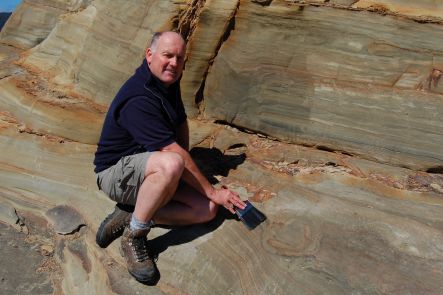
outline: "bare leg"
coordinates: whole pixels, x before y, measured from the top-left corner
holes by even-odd
[[[145,178],[139,190],[135,206],[134,215],[139,221],[147,221],[153,218],[155,212],[170,200],[173,196],[184,168],[184,161],[179,154],[171,152],[156,152],[150,156],[147,162],[145,170]]]
[[[214,218],[219,207],[213,202],[185,183],[179,187],[170,201],[166,205],[162,207],[155,213],[154,218],[155,223],[169,225],[184,225],[207,222]]]

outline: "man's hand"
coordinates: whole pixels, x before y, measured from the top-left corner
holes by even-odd
[[[179,154],[185,160],[185,168],[182,177],[190,186],[194,188],[217,204],[223,206],[235,215],[235,207],[242,209],[246,208],[246,203],[242,202],[237,193],[230,190],[224,186],[220,189],[216,189],[210,184],[206,178],[200,171],[188,152],[177,143],[175,142],[160,149],[161,151],[174,152]]]
[[[215,189],[214,194],[212,200],[216,203],[223,206],[227,209],[232,213],[235,214],[235,207],[242,209],[246,208],[246,204],[239,198],[238,194],[228,189],[227,187],[223,186],[223,187],[219,189]]]

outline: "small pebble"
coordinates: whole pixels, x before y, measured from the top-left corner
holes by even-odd
[[[443,189],[439,184],[435,183],[431,183],[430,186],[432,188],[436,191],[440,193],[443,193]]]
[[[47,256],[52,256],[54,252],[54,248],[50,245],[42,245],[40,249],[41,249],[41,251],[42,255]]]

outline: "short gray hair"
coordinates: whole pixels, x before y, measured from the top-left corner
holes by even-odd
[[[167,31],[163,32],[155,32],[152,37],[150,47],[150,48],[153,53],[157,49],[158,41],[163,34],[169,32],[175,33],[179,35],[182,39],[185,45],[186,43],[186,42],[182,35],[180,33],[172,31]]]

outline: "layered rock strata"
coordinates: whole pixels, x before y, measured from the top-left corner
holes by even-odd
[[[12,16],[0,36],[0,221],[28,235],[26,242],[44,256],[40,265],[29,265],[29,270],[45,274],[44,290],[53,290],[54,294],[296,294],[441,294],[443,274],[443,204],[441,95],[442,47],[441,7],[434,1],[277,1],[128,1],[118,0],[72,1],[26,0]],[[149,235],[151,251],[157,255],[161,278],[156,287],[148,287],[138,283],[127,273],[117,240],[106,251],[95,246],[95,231],[114,204],[96,187],[92,161],[103,118],[109,103],[121,84],[139,64],[152,33],[163,28],[182,31],[189,44],[186,69],[182,78],[183,97],[190,117],[192,154],[203,171],[212,182],[230,187],[265,213],[268,220],[252,232],[223,209],[212,223],[172,229],[156,228]],[[227,122],[239,129],[222,124]]]
[[[422,170],[442,165],[442,155],[440,147],[443,143],[441,113],[443,109],[439,81],[442,69],[443,48],[439,41],[443,36],[443,27],[438,24],[423,24],[407,19],[361,11],[323,7],[290,5],[275,0],[269,7],[262,7],[246,1],[241,4],[235,19],[235,29],[221,48],[206,80],[205,95],[205,114],[207,118],[226,121],[232,124],[274,136],[278,138],[309,145],[323,146],[331,150],[341,150],[367,158]]]

